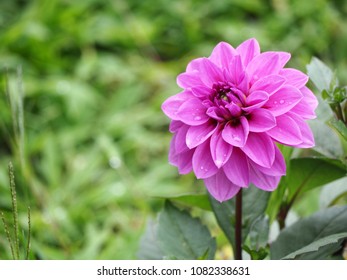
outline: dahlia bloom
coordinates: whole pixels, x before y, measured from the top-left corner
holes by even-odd
[[[314,147],[314,139],[311,131],[305,120],[316,118],[314,111],[318,104],[316,97],[305,85],[309,77],[298,70],[284,67],[290,58],[290,54],[285,52],[261,52],[257,39],[249,39],[235,48],[224,42],[219,43],[208,58],[199,58],[191,61],[184,72],[177,77],[177,83],[183,90],[179,93],[168,98],[162,105],[163,112],[171,119],[170,130],[173,134],[169,154],[169,162],[178,168],[180,175],[193,171],[198,179],[203,179],[208,190],[213,197],[222,202],[231,198],[243,187],[248,187],[250,183],[265,191],[273,191],[277,187],[281,177],[286,173],[285,161],[276,143],[302,148]]]

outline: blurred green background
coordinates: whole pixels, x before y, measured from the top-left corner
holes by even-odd
[[[26,235],[26,207],[30,205],[32,230],[31,259],[136,259],[140,239],[149,217],[153,217],[164,201],[155,197],[175,195],[185,192],[205,192],[202,182],[195,180],[193,175],[178,176],[176,169],[168,164],[167,155],[171,136],[168,130],[169,121],[160,110],[161,103],[169,96],[179,91],[175,81],[177,74],[183,71],[190,60],[200,56],[208,56],[218,41],[226,41],[235,46],[251,37],[257,38],[263,50],[281,50],[293,53],[288,65],[304,71],[312,56],[316,56],[336,69],[341,82],[347,83],[347,1],[262,0],[227,0],[209,1],[187,0],[32,0],[0,0],[0,64],[1,68],[0,129],[0,209],[10,225],[11,203],[7,167],[9,160],[14,162],[19,206],[19,220]],[[0,259],[12,258],[2,224],[0,228]],[[314,210],[308,207],[300,210],[302,215]],[[9,94],[15,107],[11,109],[8,99]],[[20,132],[21,122],[24,122],[24,134]]]

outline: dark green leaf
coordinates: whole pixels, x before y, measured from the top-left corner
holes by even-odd
[[[251,248],[257,250],[262,247],[266,247],[267,243],[268,243],[269,229],[270,226],[268,217],[264,216],[259,216],[253,223],[250,228],[249,237]]]
[[[343,121],[342,121],[334,118],[329,121],[329,125],[335,129],[345,140],[346,142],[347,140],[347,128]]]
[[[168,201],[166,201],[164,208],[159,217],[158,237],[161,250],[164,252],[165,256],[171,259],[173,258],[178,259],[198,259],[206,256],[206,252],[208,252],[208,259],[213,259],[216,249],[216,242],[214,238],[212,238],[206,226],[203,225],[199,219],[191,217],[191,215],[186,211],[181,211]]]
[[[344,177],[340,179],[332,182],[331,183],[324,186],[320,194],[320,207],[322,208],[326,208],[330,206],[336,202],[337,200],[343,196],[347,196],[347,177]]]
[[[341,245],[342,241],[347,237],[347,232],[343,232],[345,233],[340,233],[327,236],[317,240],[302,248],[282,258],[285,259],[296,259],[303,258],[309,254],[310,253],[315,253],[313,254],[318,255],[321,257],[328,257],[327,252],[332,251],[329,253],[332,253],[338,249]]]
[[[287,171],[287,175],[281,183],[285,184],[287,186],[289,193],[288,197],[289,201],[296,195],[299,193],[310,190],[328,183],[340,178],[346,175],[346,171],[340,166],[340,162],[336,160],[326,160],[318,158],[297,158],[291,160],[289,170]]]
[[[149,260],[159,260],[164,258],[164,255],[162,251],[159,246],[159,243],[157,235],[158,226],[158,222],[151,219],[149,219],[147,223],[146,229],[140,241],[140,244],[139,249],[137,253],[138,259]]]
[[[311,244],[312,243],[330,235],[347,232],[347,206],[340,207],[336,206],[318,212],[309,217],[303,219],[286,228],[281,232],[276,241],[271,244],[271,259],[281,259]],[[327,258],[329,254],[334,253],[328,250],[323,257],[320,252],[300,256],[300,258],[312,259],[319,258]]]
[[[244,188],[242,200],[243,204],[242,209],[242,237],[245,241],[249,233],[251,227],[255,220],[264,214],[269,199],[270,193],[261,190],[252,185],[248,188]],[[216,218],[219,225],[232,245],[233,248],[235,248],[234,236],[235,234],[235,197],[228,201],[221,203],[217,201],[212,197],[210,196],[211,205]]]

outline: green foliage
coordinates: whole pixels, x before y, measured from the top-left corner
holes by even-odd
[[[311,216],[300,220],[283,230],[278,237],[276,241],[271,244],[271,258],[274,259],[288,258],[311,259],[326,259],[330,257],[341,248],[342,244],[341,243],[347,232],[347,206],[336,206],[318,212]]]

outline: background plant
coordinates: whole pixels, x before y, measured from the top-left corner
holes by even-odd
[[[192,58],[207,55],[215,43],[223,40],[237,45],[249,37],[256,37],[264,50],[283,50],[293,53],[290,65],[303,71],[314,55],[335,69],[341,85],[347,84],[347,68],[345,51],[347,44],[346,2],[342,1],[257,0],[187,1],[150,0],[104,1],[100,0],[78,1],[51,0],[19,1],[0,1],[0,59],[1,63],[0,134],[0,208],[5,214],[10,212],[11,202],[7,172],[8,161],[12,160],[15,166],[19,207],[19,222],[24,227],[27,221],[26,204],[31,206],[32,237],[31,258],[54,259],[136,259],[140,237],[145,230],[146,221],[162,208],[163,202],[158,196],[173,197],[183,205],[194,205],[193,215],[200,218],[216,238],[217,258],[230,258],[231,254],[227,239],[220,230],[212,214],[202,185],[191,176],[178,177],[176,169],[167,164],[167,153],[170,136],[167,130],[168,121],[159,109],[162,101],[178,90],[174,78]],[[336,204],[346,204],[344,176],[339,173],[319,185],[312,183],[296,194],[296,204],[287,211],[287,225],[294,219],[308,216],[320,209]],[[317,147],[309,155],[285,150],[288,161],[307,165],[302,156],[328,156],[332,161],[322,161],[318,171],[334,169],[345,156],[346,145],[332,127],[324,124],[333,118],[329,105],[321,105],[318,119],[310,123],[316,135]],[[272,195],[268,198],[273,208],[266,211],[271,222],[277,220],[278,210],[285,209],[295,194],[281,188],[285,194],[283,201]],[[11,253],[2,227],[0,233],[0,258],[11,258]],[[251,237],[260,247],[265,246],[262,237]],[[9,104],[6,92],[15,100],[14,107]],[[188,191],[201,196],[181,196]],[[20,116],[21,93],[23,92],[23,110]],[[19,133],[20,123],[23,119],[24,133]],[[254,226],[264,226],[260,219]],[[299,167],[293,167],[293,173],[298,172]],[[291,180],[283,183],[291,186]],[[338,190],[333,196],[332,189]]]

